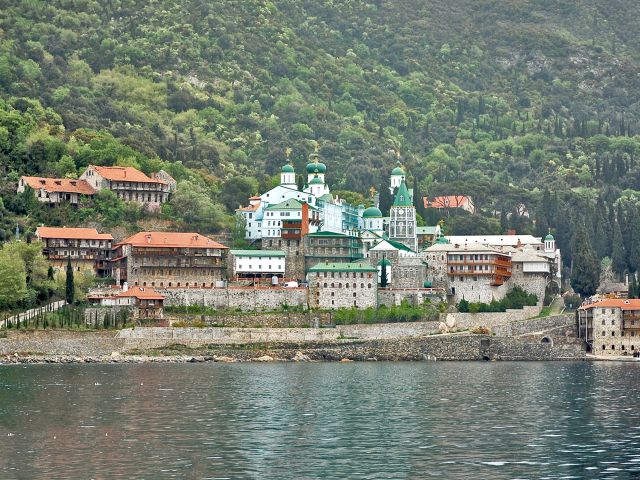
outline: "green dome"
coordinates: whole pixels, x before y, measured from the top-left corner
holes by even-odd
[[[392,265],[391,261],[385,258],[380,260],[377,265],[380,266],[384,265],[388,267],[391,267]]]
[[[287,164],[283,166],[281,170],[282,173],[295,173],[293,166],[289,164]]]
[[[436,243],[439,244],[448,244],[450,243],[448,239],[447,240],[444,236],[440,236],[442,237],[439,237]]]
[[[399,160],[397,163],[397,166],[392,170],[391,175],[405,175],[405,173],[401,166],[401,164]]]
[[[554,241],[554,236],[550,233],[545,237],[545,241]]]
[[[317,176],[315,176],[309,183],[309,185],[322,185],[325,183]]]
[[[363,211],[363,218],[380,218],[382,217],[382,213],[379,208],[374,207],[370,207]]]
[[[309,174],[316,173],[322,173],[322,174],[326,173],[327,168],[325,164],[324,163],[316,162],[312,162],[308,164],[307,163],[306,169]]]

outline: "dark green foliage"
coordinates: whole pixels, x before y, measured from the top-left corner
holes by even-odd
[[[387,267],[385,259],[383,259],[383,260],[380,267],[381,268],[380,275],[380,287],[385,289],[388,285],[388,274]]]
[[[73,304],[75,299],[75,290],[74,275],[73,268],[69,257],[66,268],[65,294],[65,299],[68,304]]]
[[[627,267],[626,254],[623,240],[619,223],[617,221],[614,223],[613,236],[611,241],[612,247],[612,254],[611,258],[612,262],[612,271],[620,278],[622,278],[625,272]]]
[[[333,315],[333,319],[336,325],[355,324],[359,324],[392,323],[437,320],[438,316],[438,311],[435,306],[430,304],[418,305],[410,305],[407,301],[403,301],[400,305],[395,305],[391,307],[382,306],[377,309],[372,308],[362,309],[337,309]]]
[[[596,291],[599,284],[600,272],[600,264],[592,247],[586,232],[585,228],[582,224],[578,224],[575,229],[574,236],[572,243],[573,259],[573,267],[571,273],[571,285],[575,292],[582,297],[587,297],[593,295]]]
[[[502,300],[492,300],[489,304],[480,302],[471,303],[464,299],[460,300],[457,306],[458,311],[462,313],[504,312],[508,309],[521,309],[525,306],[535,306],[538,302],[538,297],[534,294],[529,294],[519,286],[515,286],[508,292]]]
[[[156,2],[32,1],[7,0],[0,10],[0,162],[5,177],[0,183],[0,242],[11,236],[17,222],[31,231],[37,224],[78,225],[91,221],[108,228],[122,226],[135,231],[150,215],[103,195],[89,209],[44,209],[30,193],[14,194],[19,174],[78,175],[89,163],[134,165],[149,173],[163,167],[185,188],[151,220],[169,222],[167,228],[194,229],[207,233],[230,228],[229,214],[253,191],[254,179],[264,191],[288,156],[300,175],[317,141],[320,156],[329,166],[327,181],[334,190],[352,190],[367,197],[371,186],[378,188],[382,213],[389,213],[388,176],[399,150],[417,195],[471,195],[479,212],[472,218],[458,218],[451,212],[419,212],[430,225],[446,217],[450,233],[499,233],[508,228],[543,235],[548,227],[554,228],[567,267],[572,260],[573,221],[586,221],[598,256],[613,255],[600,233],[612,229],[611,213],[623,192],[640,190],[639,82],[640,44],[634,34],[640,28],[640,13],[633,1],[599,2],[596,7],[577,2],[504,1],[479,3],[472,0],[415,2],[359,2],[339,0],[333,2],[160,0]],[[637,266],[640,257],[626,210],[621,232],[629,263]],[[532,217],[515,213],[522,204]],[[493,218],[493,211],[504,212],[504,219]]]

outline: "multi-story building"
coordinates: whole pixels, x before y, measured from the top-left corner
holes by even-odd
[[[412,203],[410,194],[403,179],[397,189],[393,205],[390,210],[389,233],[389,239],[401,243],[405,245],[415,252],[417,251],[416,210]]]
[[[198,233],[158,232],[140,232],[116,244],[112,270],[117,283],[127,282],[131,285],[167,288],[209,288],[215,286],[216,282],[226,278],[226,256],[229,248]]]
[[[238,250],[234,249],[229,251],[229,263],[232,267],[231,276],[238,278],[271,278],[274,276],[281,278],[285,276],[286,258],[286,253],[281,250]]]
[[[498,300],[504,297],[510,288],[504,284],[512,277],[512,264],[510,256],[490,247],[480,244],[475,244],[452,249],[447,252],[447,272],[451,294],[457,299],[464,299],[471,302],[477,302],[490,303],[493,299]]]
[[[55,269],[64,269],[70,259],[74,270],[93,270],[98,277],[108,275],[110,268],[109,260],[111,254],[113,238],[110,234],[100,234],[94,228],[43,227],[36,228],[36,237],[44,243],[43,254]]]
[[[89,183],[83,180],[22,176],[18,182],[17,193],[23,193],[29,186],[33,191],[38,201],[47,204],[51,206],[63,203],[67,203],[77,207],[83,200],[92,198],[96,191]]]
[[[356,236],[351,236],[339,233],[323,231],[307,234],[304,238],[304,244],[303,249],[305,260],[305,270],[307,271],[314,265],[324,262],[336,262],[349,263],[363,258],[363,248],[361,240]]]
[[[139,203],[150,209],[156,209],[169,200],[171,189],[171,184],[160,178],[152,178],[132,167],[107,167],[90,165],[79,178],[89,183],[95,190],[108,189],[112,191],[122,200]]]
[[[585,340],[588,346],[588,350],[600,355],[632,355],[640,350],[640,299],[605,299],[581,306],[578,310],[578,327],[579,337]]]
[[[162,319],[165,296],[148,287],[144,287],[134,286],[130,288],[125,284],[121,291],[117,291],[104,295],[89,295],[88,300],[92,303],[107,307],[116,307],[116,309],[124,307],[132,310],[134,314],[134,318],[147,319]]]
[[[377,294],[378,278],[377,269],[365,261],[349,263],[332,263],[328,262],[320,263],[310,268],[307,275],[309,286],[309,304],[311,308],[335,309],[340,308],[377,308]]]

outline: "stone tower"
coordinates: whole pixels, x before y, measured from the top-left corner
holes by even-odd
[[[389,235],[389,239],[400,242],[417,253],[416,214],[416,210],[412,203],[408,189],[404,180],[402,180],[398,188],[393,204],[390,209]]]

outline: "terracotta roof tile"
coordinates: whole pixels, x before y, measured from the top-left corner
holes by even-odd
[[[164,300],[165,296],[158,293],[154,290],[150,288],[146,287],[132,286],[127,291],[116,294],[116,297],[134,297],[139,299],[152,300]]]
[[[78,228],[56,227],[45,227],[43,226],[36,229],[36,235],[40,238],[78,239],[95,240],[114,240],[111,234],[99,234],[95,228]]]
[[[84,180],[38,177],[24,176],[20,178],[28,185],[35,190],[43,189],[48,192],[76,193],[86,195],[94,195],[96,192],[90,184]]]
[[[111,167],[97,166],[93,166],[94,170],[104,178],[113,181],[122,181],[146,183],[154,183],[167,184],[163,180],[151,178],[142,172],[132,167],[123,167],[117,166]]]
[[[429,197],[423,197],[424,208],[456,208],[468,205],[471,203],[470,198],[466,196],[439,196],[429,200]]]
[[[140,232],[127,238],[120,243],[125,244],[129,244],[133,246],[148,246],[174,248],[210,248],[227,249],[228,247],[207,237],[197,233],[167,232]]]
[[[592,303],[581,306],[580,309],[584,310],[592,308],[620,308],[623,310],[640,310],[640,299],[606,299],[598,301]]]

